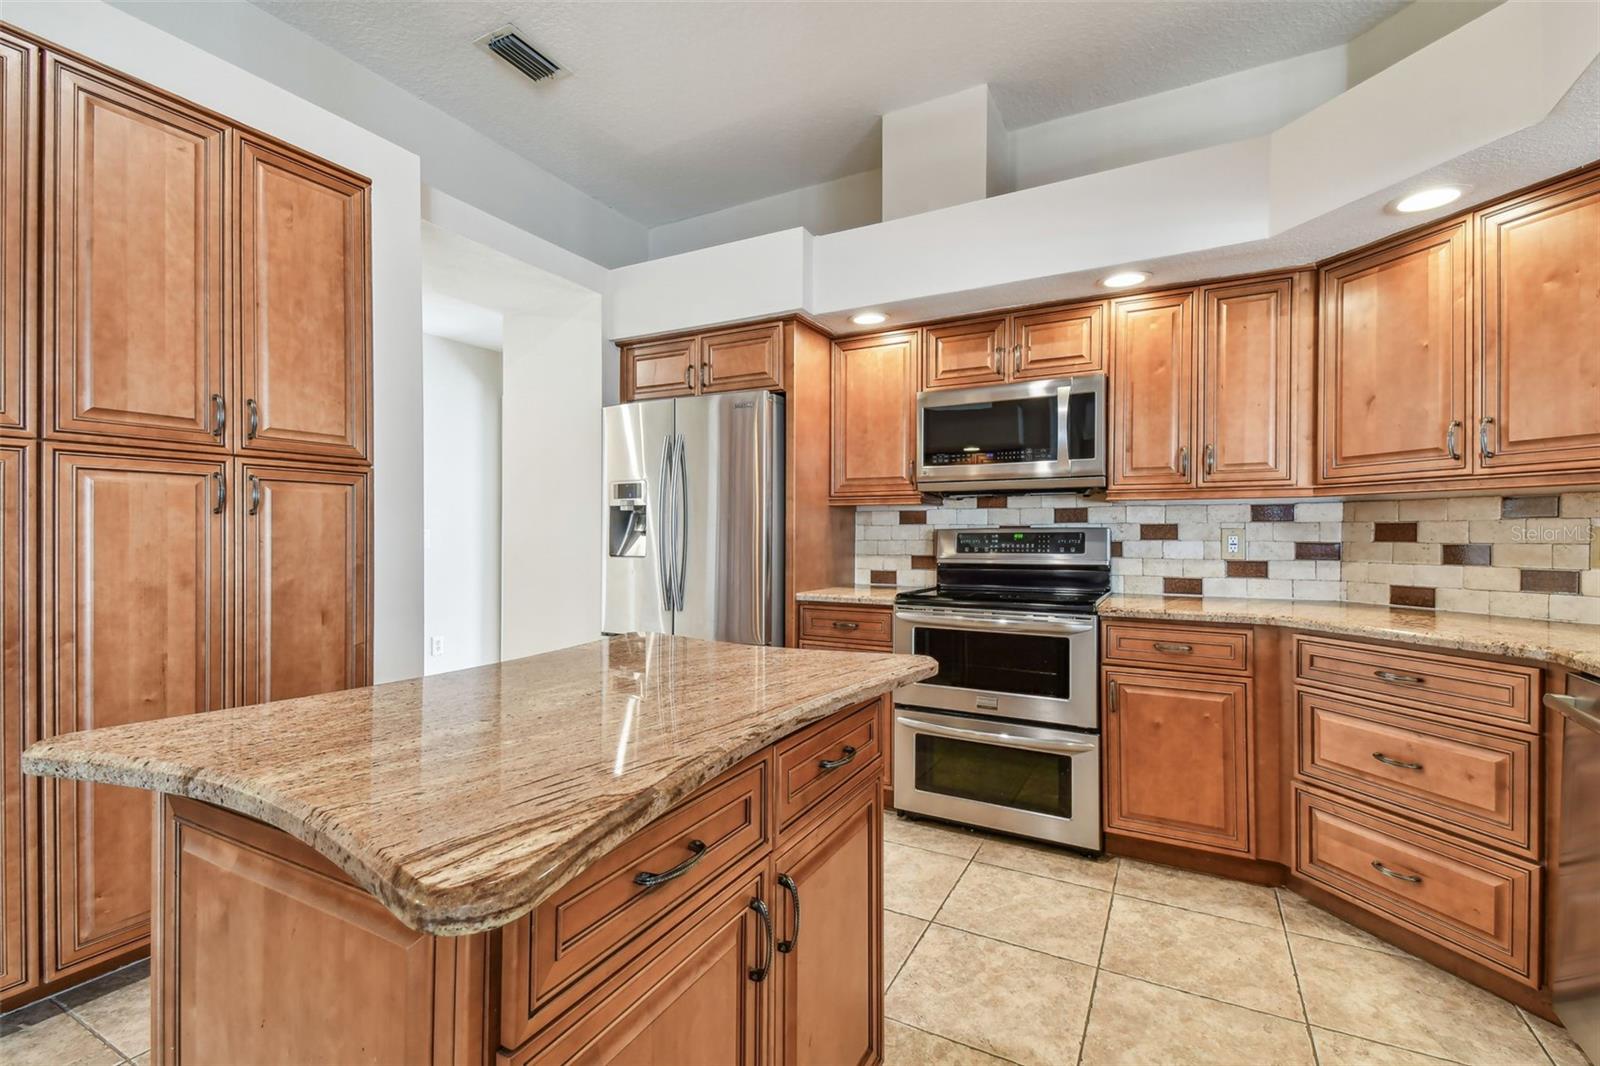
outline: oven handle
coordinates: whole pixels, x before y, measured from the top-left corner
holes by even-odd
[[[897,717],[897,723],[917,732],[957,739],[982,741],[996,746],[1050,753],[1087,754],[1097,751],[1095,745],[1078,741],[1023,737],[1004,733],[939,725],[904,717]]]
[[[937,628],[959,630],[987,630],[1016,633],[1027,633],[1057,636],[1068,636],[1092,632],[1096,629],[1094,620],[1057,622],[1033,620],[1010,620],[956,613],[945,614],[928,612],[896,611],[894,616],[896,620],[927,628]]]

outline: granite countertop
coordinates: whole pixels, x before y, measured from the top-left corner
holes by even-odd
[[[892,606],[896,595],[907,590],[899,587],[859,585],[820,588],[796,593],[794,599],[800,603],[829,603],[874,606]]]
[[[1556,665],[1600,675],[1600,626],[1340,602],[1141,595],[1111,595],[1099,604],[1100,617],[1270,625],[1332,634],[1402,641],[1428,647],[1486,654]]]
[[[481,668],[273,703],[69,734],[36,743],[22,757],[29,773],[137,787],[194,798],[256,818],[299,838],[335,863],[413,929],[445,936],[498,928],[528,911],[617,844],[748,755],[855,702],[934,674],[935,663],[926,657],[761,647],[637,633]]]

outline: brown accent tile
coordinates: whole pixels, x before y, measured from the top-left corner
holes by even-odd
[[[1109,546],[1109,553],[1112,558],[1123,557],[1123,544],[1119,541],[1112,541]]]
[[[1082,507],[1055,508],[1054,518],[1057,523],[1083,523],[1087,521],[1087,507]]]
[[[1581,571],[1521,569],[1520,587],[1523,592],[1568,594],[1578,594],[1580,590]]]
[[[1342,544],[1333,542],[1295,542],[1295,560],[1341,560]]]
[[[1268,578],[1268,565],[1266,561],[1251,561],[1227,560],[1225,564],[1227,578]]]
[[[1446,565],[1477,566],[1492,566],[1492,544],[1446,544],[1441,546],[1441,564]]]
[[[1374,542],[1407,543],[1416,543],[1418,538],[1417,522],[1377,522],[1374,527]]]
[[[898,584],[897,575],[895,571],[889,570],[872,570],[869,574],[869,578],[870,584],[874,585],[893,586]]]
[[[1394,585],[1390,587],[1390,604],[1395,606],[1428,608],[1433,609],[1436,605],[1436,589],[1411,586]]]
[[[1170,595],[1202,595],[1202,578],[1165,577],[1163,581],[1163,593]]]
[[[1008,497],[1002,496],[989,495],[977,497],[976,506],[983,509],[1005,509],[1008,505]]]
[[[904,525],[923,525],[927,524],[927,512],[918,510],[910,511],[903,510],[899,512],[899,524]]]
[[[1559,496],[1525,496],[1503,498],[1501,502],[1501,518],[1557,517],[1559,509]]]
[[[930,555],[913,555],[911,558],[911,568],[914,570],[932,570],[936,569],[935,557]]]
[[[1178,526],[1173,523],[1164,523],[1162,524],[1140,524],[1140,540],[1178,540]]]
[[[1262,522],[1288,522],[1294,520],[1294,506],[1290,504],[1283,504],[1279,505],[1251,505],[1251,521]]]

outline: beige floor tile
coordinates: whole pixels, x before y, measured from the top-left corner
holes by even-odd
[[[888,1017],[1025,1065],[1055,1066],[1076,1061],[1094,974],[1094,968],[934,924],[926,931],[886,998],[885,1010]]]
[[[1397,956],[1296,934],[1290,937],[1297,973],[1311,1024],[1466,1063],[1534,1063],[1543,1061],[1543,1051],[1514,1006],[1417,959]]]
[[[1409,957],[1409,953],[1348,923],[1288,890],[1280,889],[1278,895],[1282,908],[1283,921],[1289,932]]]
[[[1080,1061],[1085,1066],[1171,1064],[1233,1066],[1239,1064],[1312,1065],[1315,1060],[1305,1024],[1102,971],[1097,979]]]
[[[990,838],[984,841],[976,856],[978,862],[1110,891],[1116,878],[1118,859],[1109,857],[1091,858],[1061,848],[1007,839]]]
[[[151,993],[147,960],[61,992],[56,998],[70,1012],[125,1056],[134,1056],[150,1049]]]
[[[926,919],[920,919],[886,910],[883,916],[884,922],[883,973],[885,990],[890,985],[929,923]]]
[[[1591,1066],[1589,1059],[1573,1040],[1565,1028],[1523,1011],[1519,1012],[1549,1056],[1555,1066]]]
[[[935,922],[1090,965],[1097,965],[1111,898],[1111,893],[1041,876],[974,863],[968,867],[936,916]]]
[[[887,1019],[885,1023],[885,1052],[883,1066],[1005,1066],[1006,1061],[936,1035]]]
[[[1148,863],[1126,860],[1121,865],[1115,891],[1119,894],[1202,912],[1275,929],[1282,928],[1274,889]]]
[[[884,840],[966,859],[972,858],[985,838],[974,831],[940,823],[903,818],[894,814],[885,814],[884,821]]]
[[[1176,908],[1117,894],[1113,903],[1100,964],[1108,970],[1298,1021],[1303,1016],[1290,958],[1282,931],[1214,915]]]
[[[150,1058],[150,1051],[146,1052],[129,1060],[130,1066],[149,1066]]]
[[[886,909],[919,918],[932,919],[967,865],[967,860],[918,848],[886,842],[883,847],[884,883],[884,905]]]
[[[1312,1034],[1320,1066],[1443,1066],[1451,1061],[1312,1026]]]
[[[123,1057],[106,1044],[52,1000],[43,1000],[0,1017],[0,1061],[7,1066],[113,1066],[123,1061]]]

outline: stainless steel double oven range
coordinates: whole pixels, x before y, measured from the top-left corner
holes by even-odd
[[[936,676],[895,692],[893,802],[902,811],[1034,838],[1093,852],[1102,850],[1096,606],[1109,590],[1109,535],[1103,527],[1065,526],[1055,528],[942,530],[936,536],[937,586],[897,595],[894,616],[894,650],[931,656],[940,664]]]

